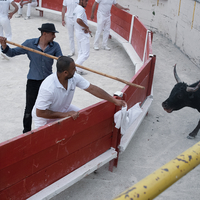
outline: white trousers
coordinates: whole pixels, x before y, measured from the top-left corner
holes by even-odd
[[[5,32],[5,36],[9,42],[10,40],[11,42],[12,36],[12,34],[10,22],[9,18],[7,16],[3,17],[5,16],[0,16],[0,36],[4,36],[4,34]],[[4,33],[3,32],[4,30]]]
[[[27,17],[30,17],[31,11],[31,7],[36,7],[37,6],[37,2],[33,2],[26,4],[27,6]],[[19,5],[18,14],[21,15],[22,15],[23,8],[20,7],[20,3]],[[23,5],[23,7],[24,7],[24,6]]]
[[[81,65],[82,65],[85,60],[87,60],[90,54],[90,42],[89,37],[85,36],[84,39],[78,40],[78,39],[77,37],[78,42],[77,40],[78,46],[78,57],[75,63]],[[79,71],[84,71],[81,68],[77,67],[76,66],[78,72]]]
[[[100,36],[103,30],[103,38],[102,45],[103,47],[107,46],[107,43],[110,32],[110,27],[111,23],[110,16],[108,17],[104,17],[101,13],[97,12],[97,28],[94,41],[94,47],[99,47],[99,42]]]
[[[67,17],[66,15],[66,20],[65,20],[67,27],[69,39],[70,48],[71,52],[71,54],[74,54],[75,53],[75,49],[74,34],[74,18],[72,17]]]

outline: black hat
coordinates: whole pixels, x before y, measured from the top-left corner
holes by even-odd
[[[37,28],[41,31],[48,32],[60,33],[58,31],[57,32],[53,23],[46,23],[41,25],[43,26],[41,28]]]

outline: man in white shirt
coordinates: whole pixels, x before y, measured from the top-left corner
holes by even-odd
[[[63,26],[67,26],[68,33],[69,39],[70,48],[71,52],[68,56],[70,57],[74,55],[75,55],[75,50],[74,33],[74,14],[73,16],[74,10],[79,3],[79,0],[63,0],[62,15],[62,24]]]
[[[80,0],[79,3],[79,5],[77,5],[74,11],[75,19],[75,30],[78,46],[78,57],[75,63],[79,65],[82,65],[85,60],[88,59],[88,58],[90,54],[90,40],[89,40],[91,32],[89,29],[87,21],[87,18],[84,7],[85,8],[87,6],[88,0]],[[82,75],[86,74],[82,69],[77,67],[77,72]]]
[[[108,37],[109,39],[111,21],[110,18],[111,14],[110,12],[113,4],[114,5],[117,7],[117,8],[125,10],[129,10],[129,8],[125,8],[120,5],[115,1],[117,0],[95,0],[95,1],[92,7],[91,17],[92,21],[94,18],[94,14],[97,4],[100,4],[98,5],[97,16],[97,28],[94,41],[94,48],[95,50],[99,50],[99,39],[102,31],[104,31],[103,34],[103,38],[102,45],[104,50],[111,50],[107,45]]]
[[[31,11],[31,7],[36,7],[37,5],[37,0],[24,0],[26,1],[22,0],[21,0],[19,4],[18,16],[17,14],[16,18],[18,18],[22,17],[23,7],[25,5],[27,5],[27,14],[25,15],[28,15],[24,18],[25,20],[30,19]]]
[[[121,107],[126,105],[125,101],[116,99],[110,95],[102,89],[96,86],[91,84],[85,79],[80,75],[76,73],[76,67],[73,59],[69,57],[65,56],[61,56],[58,60],[56,65],[57,69],[57,73],[48,76],[42,83],[40,87],[38,95],[32,113],[33,120],[35,124],[35,128],[38,128],[56,120],[70,116],[74,119],[74,120],[78,118],[79,114],[79,108],[78,108],[71,104],[74,94],[76,86],[86,91],[99,98],[104,99],[115,104],[117,106]]]
[[[4,36],[3,32],[4,30],[5,36],[9,42],[10,40],[11,42],[12,37],[12,33],[11,29],[10,20],[13,16],[18,10],[18,6],[17,5],[14,1],[15,0],[0,0],[0,36]],[[14,11],[9,13],[9,10],[10,4],[14,7]]]

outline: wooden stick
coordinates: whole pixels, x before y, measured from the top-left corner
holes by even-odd
[[[132,83],[129,82],[124,80],[117,77],[112,76],[107,74],[102,73],[92,69],[76,64],[75,64],[76,66],[91,72],[107,77],[115,80],[126,84],[132,86],[143,89],[145,89],[145,87],[143,86]],[[35,53],[40,54],[47,57],[57,60],[58,60],[58,57],[53,56],[37,50],[31,48],[18,44],[15,43],[7,40],[6,43],[8,43],[21,48],[28,50]]]

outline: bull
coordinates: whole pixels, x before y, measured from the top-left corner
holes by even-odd
[[[194,83],[190,85],[185,84],[187,83],[182,82],[178,75],[176,71],[176,64],[174,67],[174,76],[177,82],[177,83],[173,88],[169,96],[162,104],[163,109],[167,112],[170,113],[181,109],[185,107],[190,107],[194,109],[197,109],[199,113],[200,111],[200,81]],[[200,128],[200,119],[196,127],[195,128],[187,137],[189,139],[195,138]]]

